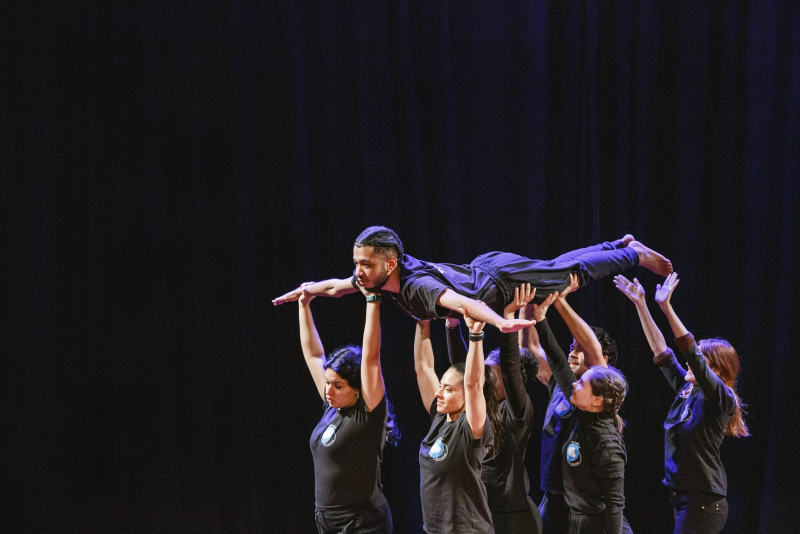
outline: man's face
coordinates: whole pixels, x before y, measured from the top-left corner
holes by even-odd
[[[353,248],[354,273],[360,283],[369,291],[379,291],[387,282],[390,274],[387,268],[387,259],[383,256],[376,254],[373,247],[369,246]]]
[[[583,348],[573,339],[568,357],[568,361],[569,365],[576,377],[580,378],[587,370]]]

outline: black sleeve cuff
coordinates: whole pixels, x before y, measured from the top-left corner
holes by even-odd
[[[685,352],[692,348],[696,344],[695,339],[691,333],[687,333],[687,334],[681,337],[675,339],[676,345],[680,353],[681,352]]]

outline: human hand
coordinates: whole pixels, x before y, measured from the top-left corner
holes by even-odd
[[[472,318],[469,314],[465,305],[463,311],[464,319],[466,324],[468,328],[471,333],[478,333],[482,332],[485,322],[480,322]],[[487,306],[484,302],[480,301],[475,301],[479,304],[483,306]]]
[[[273,305],[276,306],[289,302],[298,300],[303,293],[303,285],[277,298],[272,300]],[[309,281],[306,285],[311,283]]]
[[[380,291],[373,291],[366,289],[360,281],[356,280],[356,285],[357,287],[365,297],[366,297],[377,295],[381,295]]]
[[[305,306],[309,304],[315,297],[314,295],[310,295],[307,290],[308,286],[315,282],[305,282],[297,289],[301,292],[297,300],[300,305]]]
[[[454,329],[459,327],[460,320],[458,318],[448,317],[446,319],[446,327],[449,329]]]
[[[519,287],[515,288],[513,300],[504,307],[504,316],[513,315],[518,310],[530,303],[536,292],[536,288],[531,289],[530,284],[523,284]]]
[[[545,319],[547,311],[552,304],[559,298],[559,293],[554,292],[547,296],[545,300],[540,304],[531,303],[527,308],[532,308],[530,315],[526,315],[526,317],[533,317],[536,322],[540,322]]]
[[[577,290],[580,286],[578,277],[576,273],[570,273],[569,278],[569,285],[563,290],[561,292],[558,296],[558,298],[566,299],[567,295]]]
[[[670,301],[672,293],[679,283],[678,274],[676,271],[667,276],[663,284],[658,284],[656,288],[655,299],[661,309],[663,309],[671,305]]]
[[[616,275],[614,279],[615,286],[633,302],[637,307],[645,303],[645,292],[641,284],[636,277],[632,282],[622,275]]]

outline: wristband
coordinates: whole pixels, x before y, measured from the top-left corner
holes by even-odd
[[[366,297],[366,302],[380,302],[383,300],[382,299],[381,295],[371,295]]]
[[[478,333],[474,333],[470,332],[469,335],[469,341],[473,341],[478,342],[483,341],[485,336],[483,332]]]

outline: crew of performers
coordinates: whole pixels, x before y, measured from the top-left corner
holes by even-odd
[[[629,390],[625,376],[616,367],[616,342],[602,329],[589,326],[566,301],[568,295],[591,281],[613,276],[616,287],[634,303],[656,363],[676,393],[665,422],[665,478],[675,519],[674,533],[720,533],[727,519],[727,481],[719,450],[724,436],[748,436],[736,387],[740,361],[734,348],[723,339],[694,340],[672,307],[671,298],[679,280],[668,259],[627,235],[623,239],[569,252],[547,262],[507,253],[488,252],[466,266],[425,262],[407,255],[397,234],[385,227],[369,227],[354,241],[354,271],[350,277],[305,284],[273,301],[275,305],[298,300],[301,343],[304,357],[323,403],[323,415],[310,437],[315,476],[316,522],[319,534],[392,533],[391,511],[382,491],[381,468],[384,446],[398,440],[380,365],[380,304],[386,298],[417,320],[413,359],[420,395],[432,425],[419,447],[420,489],[424,532],[431,534],[460,533],[588,534],[633,532],[624,515],[624,479],[627,454],[619,412]],[[367,308],[362,347],[346,346],[326,356],[314,325],[310,304],[316,296],[338,297],[359,291],[365,296]],[[550,397],[542,431],[540,486],[545,495],[538,507],[532,502],[524,455],[533,429],[533,405],[524,385],[537,379],[548,388]],[[649,313],[642,284],[620,274],[637,264],[667,278],[656,287],[655,300],[665,315],[687,367],[681,366]],[[446,319],[450,367],[440,378],[435,371],[430,319]],[[573,336],[568,355],[561,349],[549,325],[546,311],[553,306]],[[487,323],[501,330],[501,346],[484,357],[483,329]],[[468,330],[468,344],[462,339],[460,318]]]

